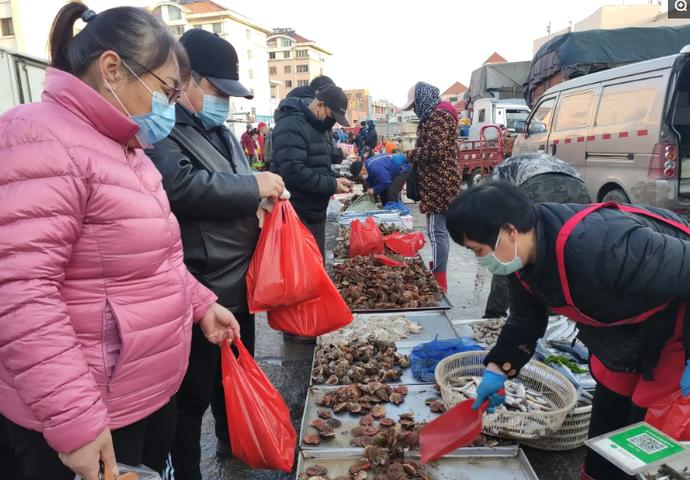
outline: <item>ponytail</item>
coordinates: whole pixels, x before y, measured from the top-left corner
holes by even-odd
[[[71,73],[73,73],[68,57],[67,51],[67,47],[74,37],[74,24],[88,9],[85,5],[79,2],[71,2],[64,6],[57,15],[53,23],[50,35],[50,43],[51,65],[53,67]]]

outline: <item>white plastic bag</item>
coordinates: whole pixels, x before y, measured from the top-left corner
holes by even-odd
[[[327,212],[327,217],[328,221],[337,221],[341,211],[342,205],[338,200],[333,197],[332,196],[328,203]]]

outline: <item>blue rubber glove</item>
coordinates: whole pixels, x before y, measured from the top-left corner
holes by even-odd
[[[690,395],[690,360],[687,360],[686,367],[683,373],[681,378],[680,383],[681,390],[683,397]]]
[[[477,397],[471,409],[477,410],[485,400],[489,399],[489,409],[490,413],[499,405],[504,402],[504,396],[497,393],[503,388],[506,379],[505,375],[488,370],[485,370],[482,380],[477,389]]]

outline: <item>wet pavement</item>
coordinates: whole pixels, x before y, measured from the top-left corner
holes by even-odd
[[[282,334],[271,329],[267,324],[265,317],[257,317],[256,351],[255,356],[264,371],[283,396],[290,410],[295,429],[299,431],[308,385],[313,352],[312,346],[283,341]],[[481,318],[489,290],[491,278],[487,271],[478,267],[473,254],[453,243],[450,252],[448,271],[449,297],[454,307],[449,313],[450,319],[470,319]],[[286,474],[281,472],[252,470],[236,460],[217,459],[215,455],[215,437],[213,431],[213,419],[209,410],[204,419],[202,435],[202,470],[204,480],[291,480],[295,478],[294,473]],[[584,449],[567,452],[546,452],[525,448],[528,457],[540,480],[576,480],[580,477],[577,472],[584,456]],[[335,241],[335,225],[328,224],[327,249],[332,251]],[[421,229],[424,225],[424,217],[416,213],[415,226]],[[427,244],[421,253],[427,262],[431,251]]]

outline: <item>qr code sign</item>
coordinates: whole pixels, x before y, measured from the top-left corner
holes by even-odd
[[[639,448],[647,454],[650,455],[654,454],[667,448],[667,445],[657,440],[653,437],[647,433],[641,433],[641,434],[631,437],[628,440],[630,443]]]

